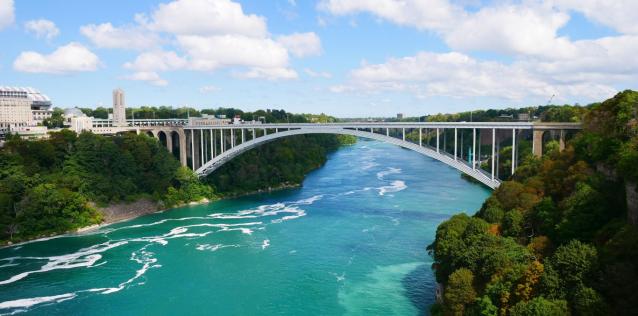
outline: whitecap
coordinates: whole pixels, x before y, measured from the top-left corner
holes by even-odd
[[[381,171],[376,174],[378,179],[380,180],[384,180],[384,177],[391,174],[397,174],[402,172],[402,169],[399,168],[389,167],[387,170]]]
[[[92,267],[96,262],[102,258],[101,253],[108,250],[128,243],[128,241],[120,241],[114,243],[108,242],[81,249],[74,253],[59,256],[45,257],[27,257],[25,258],[17,257],[17,259],[33,259],[40,260],[45,259],[49,261],[39,269],[20,273],[0,282],[0,285],[12,283],[22,279],[33,273],[39,273],[62,269],[69,269],[83,267]]]
[[[386,194],[387,193],[392,193],[401,191],[407,188],[407,186],[404,181],[399,180],[395,180],[388,186],[383,186],[376,189],[379,191],[379,195],[382,196]]]
[[[262,250],[270,246],[270,241],[269,239],[265,239],[264,241],[263,239],[263,242],[261,246],[262,248]]]
[[[51,296],[38,297],[28,298],[2,302],[0,304],[0,309],[10,309],[21,308],[25,309],[35,305],[44,303],[53,302],[60,302],[74,298],[77,296],[75,293],[68,293],[64,294]]]

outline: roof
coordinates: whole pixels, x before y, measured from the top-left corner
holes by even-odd
[[[31,87],[18,87],[0,86],[0,96],[2,96],[2,92],[16,92],[19,94],[26,94],[27,98],[28,98],[32,101],[41,102],[51,102],[50,98],[39,91]]]

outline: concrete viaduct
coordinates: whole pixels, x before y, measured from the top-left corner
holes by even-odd
[[[582,127],[577,123],[509,122],[423,122],[371,123],[363,122],[341,123],[292,123],[270,124],[252,123],[201,125],[189,125],[188,120],[137,120],[124,127],[116,127],[95,123],[92,132],[102,134],[112,134],[122,132],[146,133],[156,138],[178,157],[182,165],[190,167],[200,176],[206,176],[241,153],[271,141],[287,136],[310,134],[340,134],[372,139],[396,145],[422,154],[444,163],[470,176],[491,188],[496,188],[501,184],[498,167],[500,159],[509,159],[511,166],[510,174],[514,173],[518,163],[518,142],[531,140],[533,155],[542,156],[543,140],[548,136],[559,141],[560,150],[564,148],[567,134]],[[501,147],[511,146],[511,156],[503,157],[499,154]]]

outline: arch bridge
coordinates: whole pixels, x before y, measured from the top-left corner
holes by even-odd
[[[169,151],[179,150],[179,157],[182,165],[190,167],[200,176],[206,176],[230,160],[248,150],[280,138],[296,135],[315,134],[330,134],[347,135],[376,140],[396,145],[419,153],[432,158],[460,171],[493,189],[500,185],[501,179],[513,174],[518,164],[520,141],[532,141],[532,153],[538,156],[542,155],[543,139],[548,135],[559,140],[560,150],[564,148],[566,133],[582,128],[578,123],[499,122],[498,122],[402,122],[398,123],[322,123],[272,124],[246,123],[238,124],[130,127],[162,140],[162,133]],[[505,155],[500,152],[510,147],[509,153]],[[501,167],[506,163],[508,168]]]

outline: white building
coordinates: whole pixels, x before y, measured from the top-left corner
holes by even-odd
[[[81,133],[83,131],[91,131],[93,127],[93,117],[89,117],[85,114],[78,108],[70,108],[64,110],[64,125],[68,127],[77,133]]]
[[[0,86],[0,131],[6,131],[20,127],[36,126],[42,123],[44,119],[51,117],[52,113],[51,106],[51,101],[47,96],[32,88],[14,87],[10,87]]]
[[[126,120],[125,99],[125,95],[123,90],[118,88],[118,89],[113,90],[113,116],[112,114],[113,122],[113,126],[127,126]]]

